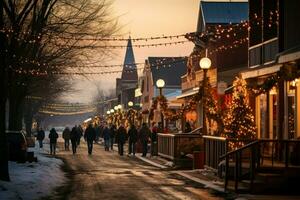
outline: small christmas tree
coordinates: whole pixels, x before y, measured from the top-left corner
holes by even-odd
[[[253,115],[252,110],[249,105],[248,99],[247,84],[245,80],[237,77],[233,84],[233,95],[231,103],[228,111],[224,120],[224,137],[232,139],[236,139],[241,142],[233,142],[229,143],[231,148],[234,149],[238,148],[244,145],[246,140],[251,140],[255,138],[256,128]]]

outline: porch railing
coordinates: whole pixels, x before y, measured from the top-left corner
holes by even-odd
[[[223,155],[227,153],[228,149],[228,140],[225,140],[227,139],[223,137],[207,136],[203,136],[204,140],[205,158],[205,166],[216,170],[218,169],[219,162],[219,158]]]
[[[261,139],[250,143],[236,150],[228,152],[224,155],[220,157],[220,161],[225,160],[225,181],[224,186],[226,191],[228,186],[228,182],[231,175],[229,172],[230,165],[234,168],[233,172],[234,184],[234,188],[237,192],[239,182],[243,180],[244,177],[249,177],[250,183],[249,189],[252,190],[254,181],[255,175],[259,170],[267,169],[268,171],[281,169],[294,168],[300,168],[300,140],[281,140]],[[246,173],[249,176],[245,176]]]
[[[173,160],[178,159],[183,156],[187,154],[193,153],[193,148],[197,145],[201,146],[203,143],[202,137],[197,131],[193,134],[194,133],[167,134],[159,133],[158,136],[158,155],[165,158]]]

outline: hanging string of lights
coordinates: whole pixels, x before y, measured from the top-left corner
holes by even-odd
[[[59,112],[44,110],[39,110],[40,115],[41,114],[54,115],[76,115],[88,113],[92,113],[96,111],[95,109],[87,109],[89,110],[85,110],[73,112]]]

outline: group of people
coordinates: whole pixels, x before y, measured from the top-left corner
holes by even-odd
[[[113,150],[113,144],[117,142],[118,148],[118,152],[120,156],[124,155],[124,146],[127,141],[128,141],[128,155],[135,155],[136,151],[136,147],[139,140],[140,143],[142,148],[142,155],[144,158],[147,154],[148,150],[148,143],[151,142],[151,155],[156,155],[157,137],[158,128],[154,125],[151,132],[150,128],[149,128],[146,123],[143,123],[141,128],[137,128],[134,124],[130,125],[128,129],[125,128],[123,124],[121,124],[118,128],[113,124],[109,125],[105,124],[103,126],[103,135],[105,151],[109,151],[109,149]]]
[[[63,130],[62,136],[64,140],[64,146],[66,151],[69,151],[70,140],[71,142],[73,155],[74,154],[76,153],[77,146],[81,145],[80,144],[80,141],[83,135],[83,130],[81,126],[79,125],[80,126],[75,125],[71,130],[69,129],[71,128],[67,127]]]
[[[141,127],[137,127],[133,124],[126,129],[122,123],[118,128],[113,124],[109,124],[104,123],[103,125],[95,127],[90,123],[84,131],[81,126],[75,126],[71,129],[68,127],[65,128],[62,133],[62,137],[64,140],[64,147],[66,151],[69,151],[70,142],[71,140],[72,150],[73,154],[76,154],[77,147],[80,145],[80,141],[83,136],[87,144],[88,150],[88,154],[92,154],[93,147],[93,143],[98,141],[101,136],[104,141],[104,147],[105,151],[113,150],[115,143],[118,147],[118,152],[120,156],[124,155],[124,145],[128,140],[128,155],[135,155],[136,153],[137,145],[138,141],[141,146],[142,150],[142,156],[145,157],[148,151],[148,143],[151,142],[151,155],[156,155],[157,141],[157,132],[159,131],[159,127],[153,125],[152,130],[148,127],[146,123],[143,123]],[[54,127],[49,132],[50,148],[50,154],[55,155],[56,151],[56,146],[58,137],[59,137]],[[43,141],[45,137],[45,133],[41,128],[37,134],[37,139],[39,143],[40,148],[43,148]]]

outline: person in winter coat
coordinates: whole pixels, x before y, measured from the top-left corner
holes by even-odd
[[[64,142],[65,150],[69,151],[69,147],[70,137],[71,132],[69,128],[70,127],[66,127],[63,132],[62,135],[62,136],[64,140]]]
[[[73,154],[77,153],[76,152],[77,147],[78,135],[77,128],[76,126],[72,128],[70,135],[70,139],[71,141]]]
[[[109,151],[110,143],[110,137],[111,133],[110,135],[110,130],[108,126],[106,124],[104,127],[103,133],[103,137],[104,141],[105,151]]]
[[[129,140],[129,153],[128,153],[130,156],[131,152],[135,157],[136,147],[136,143],[138,139],[138,132],[134,124],[132,125],[131,126],[128,132]]]
[[[157,133],[158,129],[157,126],[154,125],[152,129],[151,136],[151,156],[156,156],[157,154],[157,136],[158,138]]]
[[[148,149],[147,151],[148,140],[149,142],[151,132],[146,123],[143,123],[142,128],[141,128],[139,133],[140,139],[142,146],[142,157],[145,157],[147,153]]]
[[[50,131],[49,136],[48,136],[50,140],[50,152],[51,156],[52,154],[55,155],[56,153],[56,147],[58,135],[55,129],[53,127]]]
[[[89,156],[90,154],[91,156],[93,147],[93,142],[96,138],[96,132],[94,128],[93,129],[92,124],[89,124],[86,130],[85,129],[84,138],[87,142]]]
[[[115,143],[116,131],[116,127],[113,123],[110,128],[110,147],[112,151],[113,149],[113,144]]]
[[[37,134],[37,139],[39,143],[39,147],[42,148],[43,148],[43,141],[45,137],[45,133],[43,129],[41,127]]]
[[[83,130],[80,124],[77,128],[77,135],[78,133],[77,140],[77,144],[79,147],[81,138],[83,135]]]
[[[119,155],[123,156],[124,152],[124,145],[127,139],[127,135],[126,130],[123,125],[120,125],[120,126],[117,132],[117,138],[116,138],[118,142],[118,149]]]

